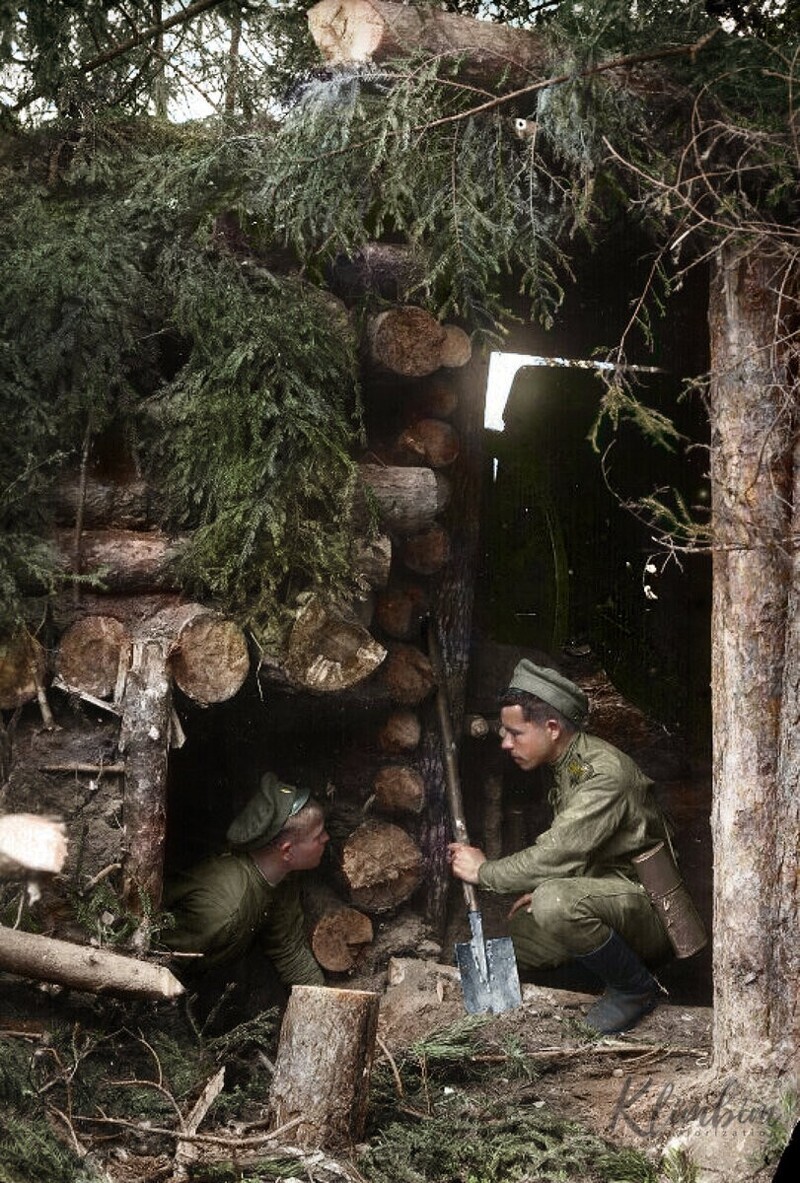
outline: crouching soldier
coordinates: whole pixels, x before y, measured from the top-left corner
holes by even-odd
[[[651,792],[652,783],[632,760],[614,746],[582,730],[589,710],[586,696],[578,686],[554,670],[524,660],[519,663],[501,700],[501,747],[522,770],[549,769],[551,782],[549,799],[554,815],[552,825],[529,847],[507,857],[489,861],[478,848],[453,843],[449,849],[453,873],[462,880],[498,893],[523,893],[510,910],[510,931],[520,969],[553,968],[575,961],[606,985],[604,994],[589,1010],[585,1022],[601,1034],[628,1030],[655,1007],[664,992],[649,969],[668,960],[672,951],[666,932],[637,875],[632,859],[668,836],[665,819]]]
[[[281,783],[271,771],[262,776],[258,790],[227,829],[228,850],[167,878],[163,907],[174,918],[174,926],[163,931],[162,942],[175,952],[201,954],[196,960],[187,958],[177,972],[201,985],[200,992],[213,999],[227,979],[247,988],[241,980],[248,955],[255,950],[266,956],[282,984],[324,985],[323,972],[314,958],[307,941],[296,873],[318,867],[328,840],[322,807],[309,799],[309,791]]]

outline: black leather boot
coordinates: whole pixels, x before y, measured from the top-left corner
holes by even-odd
[[[595,974],[606,984],[606,990],[599,1000],[591,1007],[585,1019],[586,1024],[601,1034],[609,1034],[628,1030],[654,1009],[665,992],[634,952],[613,930],[606,942],[597,949],[587,954],[577,956],[575,960]]]

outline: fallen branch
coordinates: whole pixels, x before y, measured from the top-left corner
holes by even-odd
[[[174,1138],[179,1142],[202,1143],[221,1146],[232,1149],[245,1149],[259,1146],[276,1139],[291,1130],[302,1121],[302,1117],[297,1117],[270,1132],[250,1137],[225,1137],[217,1135],[195,1133],[191,1134],[175,1129],[150,1125],[145,1122],[137,1122],[126,1119],[83,1115],[73,1115],[73,1121],[90,1124],[111,1125],[132,1129],[141,1133]],[[281,1147],[282,1154],[286,1150],[292,1153],[293,1149]]]

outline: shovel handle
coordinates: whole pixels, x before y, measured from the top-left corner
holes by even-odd
[[[443,657],[435,620],[431,618],[428,623],[427,636],[429,657],[437,686],[436,697],[437,714],[444,752],[447,800],[454,840],[469,846],[469,839],[466,824],[458,769],[457,748],[453,732]],[[466,903],[470,912],[479,912],[477,893],[474,885],[461,881]]]

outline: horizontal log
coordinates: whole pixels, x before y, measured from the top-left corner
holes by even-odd
[[[379,517],[385,529],[401,535],[418,531],[433,521],[446,507],[450,498],[450,484],[444,475],[427,467],[402,467],[362,463],[359,467],[360,477],[370,497],[375,503]]]
[[[380,672],[381,679],[395,703],[405,706],[414,706],[420,704],[431,692],[436,684],[430,661],[421,650],[412,645],[396,642],[389,646],[388,653]]]
[[[77,475],[63,479],[57,484],[52,496],[52,505],[55,522],[64,525],[74,524],[78,517],[80,507],[83,512],[83,523],[86,528],[99,527],[114,527],[135,530],[145,530],[155,525],[159,517],[154,489],[141,479],[124,483],[103,482],[96,479],[88,479],[85,483],[84,495],[81,503],[81,482]]]
[[[88,530],[81,535],[80,556],[80,572],[75,569],[75,537],[72,531],[60,529],[55,532],[53,540],[62,571],[66,574],[96,574],[104,591],[114,593],[145,592],[176,589],[178,585],[174,564],[186,542],[186,536],[169,536],[160,531]]]
[[[419,771],[405,764],[391,764],[380,769],[373,780],[372,790],[377,807],[383,811],[392,814],[419,814],[424,808],[426,799],[425,782]]]
[[[182,995],[185,989],[168,968],[102,949],[19,931],[0,926],[0,968],[22,977],[64,985],[70,988],[97,994],[107,994],[154,999],[171,999]]]
[[[121,666],[124,673],[130,663],[132,637],[125,625],[114,617],[95,615],[76,620],[61,636],[56,655],[56,673],[65,685],[101,699],[113,697],[120,677]]]
[[[303,891],[304,909],[310,946],[315,958],[323,969],[331,973],[351,973],[357,966],[365,946],[371,944],[374,935],[372,921],[368,916],[342,901],[328,886],[320,882],[304,883]]]
[[[410,400],[410,409],[417,418],[434,418],[447,419],[452,416],[458,405],[459,399],[458,392],[450,379],[439,375],[435,375],[425,381],[414,392]]]
[[[328,279],[333,292],[347,301],[357,301],[368,295],[376,295],[393,302],[402,301],[410,288],[423,280],[425,271],[424,261],[416,250],[404,244],[376,243],[367,244],[350,256],[340,255],[335,259],[329,270]]]
[[[375,640],[353,613],[341,606],[325,602],[316,596],[311,596],[299,611],[290,636],[287,650],[281,662],[283,672],[293,688],[322,693],[339,691],[353,686],[369,677],[386,657],[386,649]]]
[[[67,855],[67,841],[64,823],[37,815],[29,814],[7,814],[0,817],[0,878],[21,878],[33,873],[57,874],[62,871]]]
[[[481,82],[492,89],[512,90],[545,76],[548,61],[545,41],[537,32],[474,19],[427,6],[397,4],[388,0],[319,0],[307,13],[309,30],[324,60],[333,65],[372,62],[380,63],[422,52],[442,59],[445,73],[449,62],[462,62],[459,77]]]
[[[420,377],[431,373],[440,367],[442,350],[446,339],[446,331],[433,315],[421,308],[411,305],[401,305],[381,312],[369,321],[367,341],[370,359],[376,367],[404,377]]]
[[[437,573],[449,562],[451,555],[451,542],[449,533],[444,527],[434,524],[427,529],[404,539],[401,549],[402,561],[406,567],[417,574],[430,575]]]
[[[422,729],[420,719],[414,711],[402,708],[391,712],[379,727],[377,734],[377,745],[382,752],[387,755],[397,755],[410,752],[417,748],[420,742]]]
[[[375,610],[375,622],[388,636],[400,640],[407,640],[418,634],[421,622],[429,613],[429,597],[423,588],[416,584],[404,583],[391,586],[380,592],[376,599]]]
[[[398,437],[395,446],[398,454],[414,457],[416,462],[426,464],[435,469],[449,466],[457,459],[460,451],[460,439],[458,434],[450,424],[438,418],[422,418],[408,425]]]
[[[174,682],[185,695],[202,706],[229,700],[240,690],[250,670],[250,657],[244,631],[233,620],[201,604],[191,603],[165,608],[141,627],[138,634],[154,640],[163,639],[167,645],[167,665]]]
[[[333,854],[338,854],[338,872],[351,903],[356,907],[370,913],[381,913],[395,909],[415,892],[423,878],[423,857],[420,849],[408,833],[394,824],[370,819],[357,828]]]

